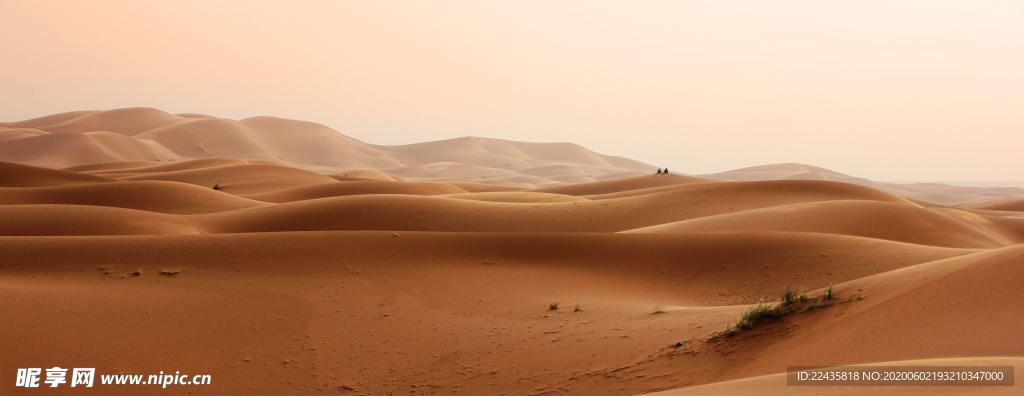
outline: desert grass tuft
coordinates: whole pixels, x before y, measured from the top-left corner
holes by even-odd
[[[768,320],[777,319],[791,314],[811,311],[832,305],[827,301],[835,298],[833,291],[834,283],[830,283],[825,289],[822,297],[810,297],[804,291],[799,294],[791,287],[786,286],[783,290],[778,304],[767,304],[762,300],[744,312],[735,325],[721,332],[716,332],[709,337],[707,341],[715,341],[723,336],[730,337],[738,334],[743,330],[751,329],[760,323]],[[860,300],[864,298],[859,295],[852,295],[844,302]]]
[[[801,292],[799,296],[798,297],[798,301],[801,302],[805,302],[809,301],[809,298],[806,292]]]
[[[759,301],[758,304],[744,312],[735,327],[741,329],[750,329],[762,321],[774,318],[781,316],[781,312],[777,308]]]
[[[780,299],[779,305],[784,307],[791,305],[797,301],[797,297],[796,293],[792,287],[787,286],[783,290]]]

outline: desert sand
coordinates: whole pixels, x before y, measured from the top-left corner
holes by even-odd
[[[91,169],[144,167],[149,164],[197,159],[224,158],[270,161],[329,174],[337,171],[379,170],[391,175],[421,180],[497,183],[523,185],[584,182],[653,173],[654,167],[634,160],[599,154],[572,143],[530,143],[475,137],[393,146],[374,145],[352,138],[321,124],[311,122],[271,117],[254,117],[238,120],[191,114],[170,114],[153,108],[127,108],[105,111],[77,111],[15,122],[0,123],[0,160],[53,168],[74,167],[88,165]]]
[[[856,364],[1005,364],[1024,372],[1024,294],[1015,292],[1024,281],[1024,215],[1020,197],[1004,196],[958,204],[835,177],[764,175],[654,175],[653,167],[627,159],[597,154],[572,144],[524,143],[472,138],[397,146],[368,145],[318,124],[264,117],[236,121],[198,115],[172,115],[151,108],[67,113],[0,125],[0,214],[0,313],[6,320],[0,370],[10,373],[19,367],[94,367],[107,372],[145,372],[173,369],[213,375],[213,385],[186,389],[194,394],[561,394],[622,395],[667,391],[670,395],[757,394],[862,394],[865,388],[787,388],[786,366]],[[796,313],[723,337],[752,304],[776,301],[785,286],[818,298],[830,283],[835,297],[818,309]],[[1014,388],[871,389],[886,394],[1017,394]],[[159,388],[115,387],[103,390],[122,394],[167,393]],[[957,190],[958,200],[978,192]]]

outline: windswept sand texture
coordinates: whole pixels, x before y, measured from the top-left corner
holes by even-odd
[[[193,394],[392,394],[625,395],[664,391],[671,395],[766,394],[988,394],[1019,394],[1019,388],[928,388],[914,389],[786,388],[786,366],[856,364],[1004,364],[1024,373],[1024,293],[1024,217],[1019,198],[952,206],[833,177],[751,177],[762,181],[721,181],[711,177],[651,174],[642,163],[592,153],[573,145],[524,144],[475,138],[392,147],[367,145],[316,124],[264,117],[233,121],[198,115],[171,115],[147,108],[102,112],[78,112],[1,125],[1,157],[48,167],[0,162],[0,312],[9,324],[1,327],[0,372],[12,373],[19,367],[95,367],[101,372],[149,373],[164,370],[213,374],[213,386],[186,388]],[[831,282],[837,298],[827,306],[762,324],[731,337],[711,337],[735,324],[741,313],[759,301],[775,301],[786,285],[819,297]],[[103,394],[168,394],[157,387],[106,387]]]

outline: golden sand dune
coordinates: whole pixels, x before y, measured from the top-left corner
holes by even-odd
[[[668,348],[627,365],[624,371],[643,375],[623,375],[624,382],[659,384],[665,389],[714,382],[706,387],[683,388],[666,394],[707,394],[711,392],[749,389],[739,381],[728,381],[786,372],[787,366],[809,366],[863,364],[914,359],[928,359],[958,356],[969,359],[1005,356],[1020,357],[1024,352],[1024,344],[1012,335],[1024,330],[1024,322],[1008,319],[1023,306],[1024,300],[1015,296],[1002,296],[1001,288],[1010,287],[1022,277],[1022,270],[1018,263],[1024,252],[1020,245],[918,264],[852,280],[834,287],[834,303],[824,308],[795,314],[740,333],[736,336],[710,339],[692,349],[675,350]],[[689,370],[690,374],[681,384],[660,378],[682,370]],[[764,383],[766,393],[777,394],[789,389],[782,383]],[[959,389],[980,392],[988,387],[965,387]],[[821,296],[822,290],[809,292],[813,296]],[[685,315],[685,310],[668,315]]]
[[[97,113],[94,111],[73,111],[34,118],[32,119],[15,122],[0,122],[0,127],[15,128],[19,127],[24,128],[35,128],[56,125],[87,115]]]
[[[465,162],[497,169],[517,168],[533,170],[533,174],[550,173],[537,171],[546,160],[595,167],[590,170],[611,167],[626,169],[649,169],[647,165],[625,158],[601,155],[571,143],[525,143],[496,139],[477,137],[465,137],[455,139],[390,147],[400,158],[409,158],[404,162],[408,165],[421,165],[449,161],[456,157]],[[555,171],[576,171],[572,168],[556,167]],[[550,168],[557,164],[543,165]]]
[[[48,186],[80,184],[104,182],[109,182],[115,180],[99,176],[28,166],[11,163],[0,162],[0,187],[25,187]]]
[[[860,236],[929,245],[980,248],[992,248],[1020,242],[987,227],[991,222],[984,217],[954,210],[921,208],[917,206],[890,202],[862,200],[839,200],[783,205],[706,217],[637,229],[629,232],[683,232],[706,231],[794,231],[827,233]]]
[[[460,194],[450,194],[445,196],[452,198],[494,202],[519,203],[545,203],[586,201],[586,198],[568,195],[538,192],[515,191],[507,192],[498,191],[500,192],[480,192]]]
[[[40,166],[63,168],[94,164],[99,162],[142,161],[168,162],[221,157],[269,161],[331,173],[355,170],[385,170],[397,176],[433,181],[474,181],[531,186],[555,183],[581,182],[653,172],[653,167],[633,160],[598,154],[571,143],[530,143],[481,138],[465,138],[396,146],[377,146],[349,137],[321,124],[271,117],[257,117],[235,120],[192,114],[176,115],[149,108],[126,108],[118,110],[73,112],[18,122],[0,123],[0,142],[0,160]]]
[[[79,165],[63,168],[64,170],[76,172],[91,173],[100,173],[106,171],[117,171],[123,169],[140,168],[164,164],[156,161],[110,161],[108,162],[100,162],[83,165]],[[240,160],[239,159],[239,163],[245,162]]]
[[[439,183],[403,182],[368,180],[351,180],[339,182],[329,182],[258,194],[249,195],[248,197],[262,201],[279,203],[306,200],[318,198],[370,194],[432,195],[457,194],[467,192],[460,188],[449,184]]]
[[[987,201],[1024,195],[1024,188],[1012,187],[991,187],[965,186],[937,183],[888,183],[869,180],[814,166],[790,163],[749,167],[711,174],[701,175],[701,177],[719,180],[746,181],[763,180],[831,180],[863,185],[875,188],[912,199],[951,205]]]
[[[525,191],[528,189],[518,187],[474,182],[460,182],[456,181],[447,183],[462,189],[468,192],[502,192]]]
[[[12,128],[0,127],[0,142],[20,140],[23,139],[46,135],[46,132],[28,128]]]
[[[331,176],[339,180],[345,181],[346,180],[357,180],[362,179],[388,181],[405,181],[403,178],[381,171],[365,169],[354,169],[332,174]]]
[[[29,205],[14,205],[0,205],[0,235],[11,236],[54,236],[71,235],[178,234],[199,232],[187,221],[175,216],[138,210],[101,206],[41,204]]]
[[[475,182],[532,188],[545,187],[556,193],[562,193],[561,188],[590,189],[590,194],[606,194],[625,187],[617,179],[652,173],[655,167],[630,159],[599,154],[572,143],[534,143],[475,137],[468,137],[402,145],[382,146],[363,142],[316,123],[272,117],[254,117],[238,120],[195,114],[172,114],[149,108],[126,108],[117,110],[72,112],[17,122],[0,123],[0,160],[56,168],[72,168],[100,163],[131,162],[176,162],[207,158],[233,158],[268,161],[328,174],[355,172],[380,172],[374,178],[389,179],[396,177],[435,182]],[[884,183],[856,177],[814,166],[788,163],[758,166],[705,175],[690,179],[679,177],[662,179],[647,187],[705,179],[736,181],[789,180],[837,181],[868,186],[912,199],[951,205],[998,200],[1024,195],[1022,188],[962,186],[936,183]],[[611,185],[570,185],[615,180]]]
[[[1024,371],[1024,322],[1017,318],[1024,301],[1016,290],[1024,279],[1024,219],[1013,200],[953,206],[887,187],[802,166],[754,171],[757,181],[654,174],[646,165],[594,153],[570,144],[532,144],[477,138],[399,146],[374,146],[343,136],[319,124],[263,117],[236,121],[201,115],[174,115],[151,109],[70,113],[0,125],[0,156],[48,168],[0,162],[0,313],[18,326],[0,326],[0,337],[12,341],[0,356],[0,371],[11,372],[32,362],[94,367],[103,372],[179,369],[215,375],[214,385],[193,389],[196,394],[280,394],[349,392],[355,394],[638,394],[667,390],[678,394],[789,393],[780,376],[789,365],[999,362]],[[775,303],[786,286],[809,296],[787,315],[723,335],[753,303]],[[127,386],[110,394],[162,393]],[[835,299],[817,301],[831,283]],[[951,393],[1007,389],[957,388]]]
[[[100,368],[115,364],[145,367],[162,364],[218,372],[218,390],[252,387],[273,393],[345,385],[370,393],[400,392],[419,380],[462,393],[529,392],[545,383],[565,388],[572,393],[637,393],[694,377],[703,363],[664,359],[677,369],[670,377],[628,383],[598,374],[662,349],[678,340],[700,339],[735,318],[738,308],[719,305],[751,303],[787,284],[822,285],[831,279],[848,280],[934,260],[973,252],[857,238],[809,234],[714,234],[672,235],[401,232],[320,232],[128,237],[0,238],[4,279],[0,281],[1,313],[23,317],[22,326],[6,326],[0,332],[4,337],[24,337],[26,328],[45,328],[68,335],[48,344],[30,336],[0,359],[3,367],[17,363],[18,351],[58,359],[81,353],[90,356]],[[27,315],[30,311],[65,306],[67,299],[76,303],[65,316]],[[652,316],[654,306],[675,304],[700,306]],[[138,348],[112,349],[104,342],[82,342],[99,331],[111,342]],[[198,352],[180,348],[179,344],[216,345]],[[438,358],[439,350],[457,354],[455,358]],[[381,339],[389,342],[350,342],[354,339]],[[562,302],[558,310],[547,310],[552,301]],[[595,356],[593,346],[602,345],[602,352]]]
[[[837,294],[848,296],[858,293],[870,297],[844,310],[842,319],[831,322],[817,321],[806,330],[817,330],[830,335],[790,351],[793,357],[809,360],[831,358],[821,350],[832,345],[867,345],[868,327],[883,325],[892,332],[882,348],[869,350],[876,355],[872,360],[891,360],[934,356],[934,351],[943,348],[947,356],[1017,356],[1024,353],[1024,343],[1012,339],[1012,335],[1024,330],[1024,323],[1006,319],[1024,307],[1024,296],[1007,295],[1002,291],[1013,286],[1024,274],[1024,269],[1018,264],[1024,256],[1024,246],[1015,246],[920,264],[858,279],[837,286]],[[923,324],[931,324],[928,338],[913,334],[913,329]],[[952,337],[958,338],[957,345],[939,346]],[[813,344],[818,344],[817,358],[812,352]],[[833,358],[847,351],[836,349]],[[929,303],[941,300],[941,304]]]
[[[967,205],[967,207],[978,209],[1024,212],[1024,199],[1020,198],[1011,198],[1009,199],[1002,199],[990,202],[983,202],[970,205]]]
[[[87,111],[66,113],[49,117],[44,117],[22,122],[9,123],[6,125],[29,126],[52,133],[102,131],[110,131],[129,136],[135,135],[146,131],[179,122],[180,118],[159,110],[148,108],[126,108],[106,111]]]
[[[640,191],[645,191],[657,187],[672,187],[694,183],[703,182],[709,180],[671,174],[665,175],[630,177],[612,180],[560,186],[544,187],[536,189],[535,191],[570,195],[594,195]]]
[[[149,142],[106,131],[92,131],[94,132],[48,134],[7,141],[0,148],[0,158],[8,161],[60,168],[76,165],[115,161],[127,158],[136,160],[157,161],[175,160],[180,157],[162,146]]]
[[[1024,253],[1019,246],[919,264],[854,280],[835,286],[837,298],[851,300],[832,310],[822,310],[792,318],[785,323],[768,326],[755,333],[768,334],[779,330],[779,326],[791,326],[786,335],[768,344],[756,339],[755,334],[748,334],[732,340],[736,353],[729,377],[737,378],[782,372],[787,365],[858,364],[899,360],[955,356],[972,357],[1024,355],[1024,344],[1013,335],[1024,330],[1024,322],[1008,319],[1024,306],[1024,298],[1007,295],[1001,291],[1014,286],[1024,273],[1018,264]],[[880,338],[879,328],[887,329]],[[757,360],[744,359],[756,354]]]
[[[894,195],[852,184],[824,181],[712,182],[668,175],[654,175],[583,184],[573,190],[564,188],[511,192],[471,192],[457,184],[350,179],[346,180],[284,166],[227,159],[206,159],[177,163],[142,166],[89,168],[81,173],[17,166],[28,180],[33,173],[101,180],[124,180],[99,187],[64,187],[32,190],[14,189],[0,195],[8,203],[70,204],[118,207],[181,215],[208,214],[204,216],[183,216],[174,222],[213,233],[343,230],[467,231],[490,232],[586,232],[799,231],[861,236],[931,245],[965,247],[996,247],[1018,241],[1015,220],[997,219],[960,209],[926,208]],[[61,222],[58,218],[38,219],[35,230],[43,230],[48,221]],[[148,195],[160,195],[150,201],[142,198]],[[561,191],[584,196],[551,193]]]
[[[125,181],[123,182],[77,184],[62,186],[36,187],[20,187],[16,188],[0,187],[0,205],[53,204],[86,205],[125,208],[176,214],[194,214],[233,210],[260,206],[264,203],[190,184],[159,181]]]
[[[115,176],[125,180],[159,180],[185,183],[208,187],[217,186],[225,191],[237,194],[255,194],[336,181],[333,178],[299,169],[267,164],[242,164],[153,172],[137,172],[119,173]],[[114,176],[114,174],[106,173],[106,175]]]
[[[560,199],[551,203],[551,194],[520,192],[513,200],[504,192],[505,199],[467,199],[456,197],[420,195],[427,191],[423,184],[409,186],[407,191],[415,194],[375,194],[349,195],[354,191],[367,188],[367,182],[334,182],[328,185],[304,173],[292,174],[279,167],[251,165],[257,167],[259,176],[277,172],[281,175],[276,183],[248,175],[229,177],[227,170],[237,170],[235,166],[211,168],[207,170],[161,172],[151,176],[132,175],[127,180],[174,180],[197,185],[221,183],[222,191],[245,195],[253,199],[283,204],[227,211],[220,207],[198,208],[190,207],[189,212],[218,212],[209,215],[183,217],[179,222],[193,224],[195,228],[217,233],[334,230],[474,231],[483,232],[618,232],[683,220],[800,202],[857,198],[868,196],[883,199],[897,199],[837,184],[822,184],[819,192],[802,194],[808,182],[765,182],[748,185],[729,183],[717,189],[705,186],[697,190],[688,189],[603,200],[582,200]],[[953,231],[948,243],[934,243],[973,247],[995,243],[977,236],[977,232],[960,234]],[[319,194],[342,195],[325,198],[307,199]],[[38,220],[38,227],[43,227],[46,221],[60,221],[54,218]],[[288,188],[295,184],[308,184],[308,187]],[[742,193],[749,194],[753,199],[744,199]],[[904,234],[895,231],[895,239]],[[277,191],[260,195],[261,191]]]

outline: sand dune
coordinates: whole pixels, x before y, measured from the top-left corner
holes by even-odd
[[[559,162],[604,167],[614,167],[628,169],[632,167],[643,169],[650,167],[642,163],[619,157],[600,155],[572,143],[527,143],[479,137],[466,137],[455,139],[388,147],[408,165],[421,165],[449,161],[453,158],[458,158],[463,162],[471,163],[487,167],[500,169],[517,168],[537,170],[539,166],[557,166]],[[539,165],[546,162],[554,162],[553,164]]]
[[[28,187],[79,184],[105,182],[113,181],[113,179],[92,175],[69,172],[21,165],[12,163],[0,162],[0,187]]]
[[[148,161],[114,162],[96,164],[65,168],[66,170],[70,170],[116,177],[177,171],[198,170],[236,165],[247,165],[257,163],[253,161],[224,158],[211,158],[168,163],[164,163]]]
[[[614,193],[615,185],[569,186],[564,185],[614,180],[651,173],[654,167],[630,159],[595,153],[572,143],[529,143],[477,137],[468,137],[412,144],[387,146],[365,143],[317,123],[271,117],[257,117],[235,120],[195,114],[171,114],[151,108],[127,108],[115,110],[71,112],[24,121],[1,123],[0,140],[6,143],[0,149],[0,160],[48,167],[67,168],[104,162],[147,161],[167,162],[206,158],[233,158],[268,161],[328,174],[350,171],[382,171],[388,174],[421,181],[449,182],[468,181],[526,187],[560,188],[593,189],[590,194]],[[837,181],[868,186],[912,199],[954,205],[1024,196],[1024,188],[964,186],[935,183],[917,183],[905,184],[878,182],[808,165],[788,163],[759,166],[703,175],[705,179],[736,181],[785,180]],[[662,179],[659,185],[684,182],[677,177],[673,181]]]
[[[145,211],[101,206],[40,204],[32,205],[6,205],[0,205],[0,235],[9,236],[51,236],[74,235],[141,235],[197,233],[193,225],[177,217]]]
[[[595,195],[633,191],[665,186],[676,186],[707,181],[703,179],[671,174],[667,175],[648,175],[596,182],[538,188],[534,191],[570,195]]]
[[[6,141],[0,148],[0,158],[9,161],[58,168],[68,167],[73,165],[115,161],[126,159],[153,161],[163,161],[174,160],[180,157],[161,146],[138,140],[111,132],[97,131],[96,132],[48,134]]]
[[[784,372],[788,366],[809,366],[859,364],[915,359],[943,358],[953,356],[984,358],[994,356],[1020,356],[1024,345],[1011,335],[1021,331],[1022,322],[1012,318],[1023,302],[1020,297],[1000,297],[1002,287],[1009,287],[1020,279],[1021,267],[1017,265],[1023,251],[1019,246],[927,262],[860,278],[834,286],[839,304],[809,312],[800,313],[763,325],[734,337],[705,341],[715,325],[701,337],[699,326],[685,342],[698,344],[683,350],[664,349],[622,367],[619,383],[627,386],[643,384],[662,389],[684,387],[677,394],[726,391],[736,386],[746,389],[742,382],[722,382]],[[765,392],[781,392],[777,384],[768,388]],[[682,386],[720,383],[691,389]],[[683,316],[688,312],[684,310],[667,314]],[[680,371],[688,371],[688,375],[674,376]]]
[[[484,232],[617,232],[687,220],[789,204],[843,200],[869,200],[914,206],[902,198],[860,186],[834,182],[808,181],[728,182],[685,183],[690,179],[655,175],[583,185],[576,193],[622,190],[630,186],[642,188],[668,179],[672,189],[597,199],[589,199],[538,191],[471,193],[456,185],[434,183],[343,180],[289,167],[226,159],[210,159],[140,167],[91,170],[94,174],[126,181],[114,187],[11,192],[9,203],[57,203],[88,204],[180,214],[211,213],[204,216],[186,216],[174,221],[213,233],[337,230],[473,231]],[[950,232],[949,240],[936,239],[929,242],[964,247],[991,246],[994,242],[977,230],[966,229]],[[162,194],[162,198],[143,204],[136,201],[138,194]],[[59,218],[39,218],[35,229],[44,230],[48,222],[60,222]],[[885,237],[880,234],[850,232],[854,235]],[[56,230],[65,230],[59,223],[53,225]],[[279,204],[265,206],[254,201]],[[229,197],[231,193],[248,199]],[[142,233],[154,231],[143,227]],[[172,186],[183,183],[193,186]]]
[[[0,122],[0,127],[15,128],[35,128],[59,124],[71,120],[87,115],[96,113],[94,111],[73,111],[34,118],[32,119],[15,122]]]
[[[72,132],[109,131],[128,136],[136,135],[152,129],[161,127],[179,122],[180,118],[168,113],[153,108],[124,108],[112,110],[87,112],[79,116],[51,124],[37,126],[38,129],[56,133]]]
[[[336,181],[333,178],[303,170],[275,165],[249,164],[242,164],[153,172],[131,172],[127,174],[122,173],[117,176],[125,180],[156,180],[171,181],[192,184],[207,187],[218,185],[224,191],[236,194],[255,194]]]
[[[122,182],[97,183],[25,188],[10,188],[0,187],[0,205],[57,204],[102,206],[135,209],[157,212],[177,214],[192,214],[234,210],[259,206],[264,203],[205,188],[188,184],[157,181],[126,181]]]
[[[586,198],[577,197],[575,196],[549,193],[515,191],[511,192],[482,192],[459,194],[450,194],[445,196],[452,198],[494,202],[519,203],[545,203],[586,201]]]
[[[929,209],[911,205],[888,202],[859,200],[851,201],[843,200],[793,204],[706,217],[632,230],[629,232],[683,232],[706,231],[794,231],[827,233],[860,236],[928,245],[979,248],[992,248],[1020,242],[985,227],[991,223],[983,217],[964,212],[951,212],[940,209]]]
[[[967,207],[978,209],[1024,212],[1024,199],[1020,198],[1012,198],[1008,199],[1003,199],[991,202],[985,202],[969,205]]]
[[[220,232],[251,232],[317,230],[419,230],[513,232],[615,232],[681,220],[790,203],[832,199],[871,198],[901,202],[900,198],[856,186],[810,182],[757,182],[753,183],[731,183],[598,201],[587,200],[549,203],[542,205],[406,195],[361,195],[310,200],[217,215],[205,221]],[[543,201],[546,196],[539,196],[529,199],[529,193],[521,193],[518,202]]]
[[[270,161],[327,174],[357,170],[375,170],[424,181],[472,181],[527,186],[600,180],[607,178],[647,173],[654,168],[634,160],[598,154],[571,143],[532,143],[480,138],[467,138],[394,146],[379,146],[360,141],[317,123],[271,117],[256,117],[234,120],[194,114],[175,115],[151,108],[126,108],[117,110],[73,112],[18,122],[0,123],[4,130],[0,132],[0,160],[47,167],[68,168],[98,163],[150,161],[169,162],[208,158],[230,158]]]
[[[786,388],[781,375],[789,365],[999,363],[1024,371],[1024,322],[1018,319],[1024,300],[1016,290],[1024,279],[1024,219],[1017,196],[994,199],[1013,191],[878,183],[803,165],[770,166],[704,177],[654,174],[650,166],[563,143],[545,144],[471,138],[398,146],[378,146],[360,142],[319,124],[266,117],[232,120],[197,114],[170,114],[150,108],[68,113],[0,125],[0,158],[46,167],[0,162],[0,313],[17,326],[0,326],[0,337],[11,341],[0,357],[0,372],[30,365],[64,364],[107,372],[179,370],[214,374],[214,385],[187,390],[197,394],[643,394],[812,393],[822,388]],[[776,301],[785,286],[815,298],[831,283],[836,297],[817,309],[791,314],[727,336],[712,337],[731,327],[752,304]],[[161,389],[104,388],[104,394],[167,393]],[[919,394],[958,394],[976,389],[921,388]],[[960,198],[985,196],[985,202],[951,205]],[[988,388],[1011,395],[1018,388]]]
[[[48,134],[45,132],[28,128],[12,128],[0,127],[0,142],[11,141],[34,137],[45,135]]]
[[[371,194],[431,195],[457,194],[467,192],[462,189],[449,184],[437,183],[399,182],[368,180],[351,180],[340,182],[330,182],[299,187],[260,194],[249,195],[250,198],[262,201],[278,203],[297,201],[328,197]]]
[[[1024,253],[1020,246],[929,262],[861,278],[836,286],[837,295],[843,298],[855,295],[866,296],[863,300],[847,304],[831,312],[825,310],[793,318],[791,330],[770,344],[748,338],[737,340],[737,347],[756,345],[758,360],[733,367],[730,376],[739,377],[784,371],[787,364],[794,365],[847,364],[947,356],[1020,356],[1024,351],[1024,344],[1013,335],[1023,330],[1024,323],[1011,318],[1024,304],[1024,299],[1001,292],[1021,279],[1023,269],[1017,264]],[[888,328],[882,339],[871,329]],[[743,351],[738,359],[751,352]],[[764,332],[773,332],[772,328],[764,328]],[[923,327],[928,329],[926,333],[919,332]]]
[[[0,267],[10,276],[0,283],[4,315],[59,306],[66,298],[77,301],[70,320],[43,315],[25,316],[24,326],[4,327],[2,336],[18,337],[26,328],[79,329],[57,342],[19,344],[12,352],[39,353],[56,360],[78,352],[93,357],[99,367],[171,365],[213,370],[219,377],[214,392],[226,389],[313,390],[344,385],[370,393],[402,392],[411,383],[431,383],[437,392],[484,393],[528,393],[542,384],[574,393],[637,393],[693,377],[694,364],[677,365],[674,376],[638,384],[585,375],[623,365],[691,334],[704,334],[735,318],[737,309],[717,305],[751,303],[787,284],[822,285],[973,252],[842,236],[744,233],[673,235],[402,232],[396,239],[390,231],[134,237],[83,237],[38,239],[0,238]],[[66,348],[100,330],[128,350],[104,349],[104,343],[86,343],[81,348]],[[654,305],[673,303],[707,307],[650,315]],[[190,345],[218,345],[199,353],[164,351],[166,345]],[[114,315],[108,305],[128,299],[133,300]],[[561,301],[567,307],[554,313],[546,309],[550,301]],[[389,339],[387,343],[352,343],[352,339]],[[4,367],[17,363],[11,354],[0,358]],[[439,360],[436,352],[444,350],[457,357]],[[180,271],[174,278],[158,275],[164,270]],[[515,370],[506,368],[510,360],[523,362]],[[583,311],[573,312],[573,304],[581,303]],[[593,345],[604,346],[595,357]]]
[[[1024,253],[1021,245],[1001,249],[930,262],[854,280],[838,286],[839,293],[851,294],[859,288],[862,294],[873,296],[859,304],[850,305],[842,320],[827,324],[816,323],[829,327],[829,339],[820,341],[827,343],[841,343],[844,338],[865,338],[866,332],[857,330],[884,323],[894,332],[886,348],[874,352],[887,356],[877,360],[888,360],[898,356],[914,358],[926,357],[938,348],[937,344],[956,336],[958,345],[944,347],[949,355],[970,356],[996,356],[1006,354],[1017,355],[1024,351],[1024,343],[1012,340],[1012,334],[1020,333],[1023,322],[1007,319],[1024,305],[1024,297],[1008,296],[1001,291],[1012,287],[1024,274],[1024,269],[1018,265]],[[924,323],[932,323],[930,337],[913,339],[910,330]],[[958,315],[945,315],[941,312],[958,312]],[[937,301],[942,304],[928,304]]]
[[[329,175],[341,181],[350,180],[356,180],[363,179],[389,181],[406,181],[402,178],[385,172],[366,169],[354,169],[336,173],[331,175]]]
[[[351,168],[383,169],[401,165],[401,159],[394,158],[393,154],[339,133],[331,128],[315,123],[271,117],[255,117],[245,119],[239,122],[255,132],[263,144],[278,151],[284,161],[306,165],[324,165]]]
[[[912,199],[952,205],[993,200],[1024,195],[1024,188],[1008,186],[1004,187],[967,186],[938,183],[888,183],[869,180],[814,166],[794,163],[784,163],[749,167],[711,174],[701,175],[701,177],[719,180],[746,181],[763,180],[831,180],[863,185],[875,188]]]
[[[760,180],[823,180],[847,182],[861,184],[871,182],[866,179],[853,177],[842,173],[819,167],[795,163],[782,163],[741,168],[723,172],[701,175],[701,177],[719,180],[745,181]]]
[[[0,160],[47,167],[66,168],[102,163],[146,161],[167,162],[207,158],[233,158],[268,161],[328,174],[359,171],[381,171],[394,176],[422,181],[448,182],[467,181],[533,188],[542,187],[556,189],[548,192],[562,193],[559,188],[592,189],[589,194],[615,193],[614,188],[634,188],[596,185],[564,186],[574,184],[614,180],[652,173],[655,167],[630,159],[599,154],[572,143],[534,143],[475,137],[467,137],[420,143],[387,146],[365,143],[317,123],[271,117],[256,117],[234,120],[198,114],[171,114],[152,108],[127,108],[115,110],[71,112],[17,122],[0,123],[0,142]],[[837,181],[868,186],[911,199],[953,205],[1011,198],[1024,195],[1024,188],[965,186],[936,183],[890,183],[874,181],[808,165],[787,163],[758,166],[704,175],[704,179],[736,181],[783,180]],[[672,181],[661,179],[658,185],[684,182],[676,176]],[[377,178],[391,178],[378,174]]]
[[[102,162],[83,165],[79,165],[63,168],[65,170],[74,172],[95,173],[106,171],[115,171],[120,169],[139,168],[157,165],[162,163],[153,161],[110,161],[108,162]]]

